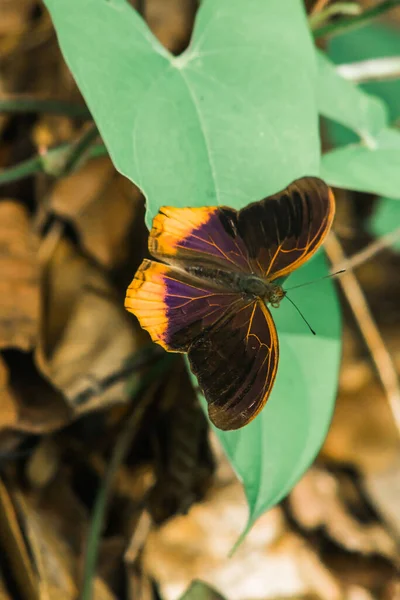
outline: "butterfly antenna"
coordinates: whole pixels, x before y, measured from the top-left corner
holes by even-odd
[[[329,274],[320,278],[314,279],[314,280],[303,283],[288,289],[287,291],[289,291],[303,287],[317,282],[328,278],[334,278],[339,275],[345,272],[345,268],[334,273]]]
[[[298,307],[287,295],[287,293],[285,293],[285,296],[289,301],[295,308],[299,314],[310,330],[313,335],[316,335],[316,333],[310,325]]]

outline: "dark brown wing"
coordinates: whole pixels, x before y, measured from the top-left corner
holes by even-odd
[[[253,270],[271,280],[286,276],[309,259],[322,244],[331,227],[335,210],[335,203],[332,191],[322,180],[314,177],[304,177],[293,182],[284,190],[246,207],[238,213],[237,232],[245,244]]]
[[[258,414],[265,404],[271,391],[277,371],[279,350],[276,329],[270,312],[260,300],[254,300],[233,311],[209,329],[192,344],[188,353],[191,369],[196,376],[208,403],[209,416],[214,425],[223,430],[237,429],[247,424]]]

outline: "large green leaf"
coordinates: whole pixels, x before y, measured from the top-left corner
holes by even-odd
[[[295,302],[317,333],[314,337],[288,300],[283,301],[278,309],[271,309],[278,331],[280,347],[280,360],[277,379],[270,398],[262,412],[247,427],[235,432],[216,431],[238,475],[243,481],[250,509],[249,525],[266,510],[285,496],[314,458],[317,450],[324,440],[333,410],[340,355],[340,312],[332,280],[327,280],[288,292],[289,297]],[[312,281],[329,273],[323,253],[319,253],[314,259],[287,279],[284,286],[287,290],[308,281]]]
[[[318,85],[317,90],[318,106],[320,114],[344,126],[353,131],[362,139],[369,141],[375,137],[383,127],[387,126],[387,112],[384,103],[379,99],[362,91],[358,86],[340,76],[332,63],[322,52],[318,52]]]
[[[378,237],[391,233],[400,227],[400,193],[399,198],[395,200],[391,198],[379,198],[373,214],[370,221],[370,229],[373,234]],[[392,247],[398,252],[400,251],[400,235],[393,243]]]
[[[189,49],[178,57],[173,57],[158,43],[137,13],[124,0],[47,0],[64,55],[96,121],[117,168],[145,192],[149,217],[153,216],[162,203],[178,206],[224,204],[240,206],[281,189],[297,176],[319,173],[318,135],[314,92],[315,58],[304,15],[298,0],[247,0],[245,9],[241,0],[209,0],[202,3]]]
[[[301,3],[296,0],[205,0],[201,3],[189,49],[176,59],[161,47],[135,12],[121,0],[46,0],[57,30],[61,48],[93,114],[117,168],[141,187],[147,198],[149,224],[160,205],[191,206],[226,204],[238,208],[282,188],[298,176],[319,173],[318,120],[315,97],[315,56]],[[339,350],[339,316],[332,282],[294,292],[294,296],[319,330],[318,338],[311,338],[301,320],[286,300],[275,314],[281,343],[281,357],[277,383],[265,410],[250,426],[238,431],[217,434],[244,484],[253,519],[284,495],[317,453],[327,429],[335,398]],[[290,280],[302,281],[328,271],[320,256]]]
[[[321,176],[332,186],[371,193],[395,198],[399,198],[400,182],[400,132],[390,128],[382,130],[375,140],[376,146],[370,147],[360,144],[356,144],[338,148],[324,155],[321,168]]]
[[[370,222],[371,231],[378,236],[390,233],[400,226],[400,203],[399,199],[400,167],[400,136],[397,130],[386,129],[379,134],[376,146],[376,150],[358,146],[340,150],[326,156],[324,160],[323,172],[330,181],[338,185],[380,194],[388,193],[391,198],[380,198]],[[367,26],[332,38],[328,45],[328,54],[336,64],[400,55],[400,37],[397,30],[381,24],[374,23]],[[400,78],[389,81],[377,81],[359,85],[357,89],[373,94],[385,102],[390,121],[395,121],[400,115]],[[352,141],[346,132],[338,130],[336,126],[330,126],[329,133],[332,140],[340,144]],[[398,241],[392,246],[398,250],[400,246]]]
[[[198,580],[194,580],[189,587],[185,592],[180,598],[180,600],[224,600],[223,596],[213,588],[204,582]]]
[[[328,54],[336,64],[348,63],[377,58],[383,58],[400,55],[400,36],[397,27],[391,27],[377,23],[372,23],[366,26],[331,38],[328,43]],[[400,115],[400,78],[386,81],[377,81],[361,84],[361,89],[384,100],[389,110],[389,121],[395,121]]]

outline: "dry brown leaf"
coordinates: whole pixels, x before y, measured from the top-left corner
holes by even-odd
[[[120,583],[122,559],[126,545],[125,532],[121,532],[120,535],[109,536],[103,539],[99,545],[99,554],[96,568],[96,572],[99,579],[106,583],[112,589],[120,589]]]
[[[45,263],[43,274],[43,286],[44,306],[41,318],[41,335],[36,356],[37,363],[44,374],[63,394],[76,415],[92,410],[129,401],[129,392],[127,386],[126,377],[118,379],[108,386],[103,387],[102,383],[105,379],[118,373],[137,349],[132,321],[116,294],[99,269],[78,253],[74,245],[64,238],[57,238],[54,247]],[[83,401],[81,396],[88,391],[92,394]]]
[[[11,569],[13,573],[18,590],[24,600],[40,600],[35,570],[31,562],[29,553],[25,543],[24,536],[20,528],[19,520],[20,516],[15,505],[12,497],[4,483],[0,479],[0,539],[1,553],[6,552]]]
[[[400,453],[397,460],[392,462],[387,468],[381,471],[366,473],[364,479],[364,486],[371,502],[388,526],[392,530],[397,541],[400,545]]]
[[[59,449],[52,437],[48,436],[41,440],[27,460],[26,469],[26,475],[30,483],[33,488],[41,489],[47,486],[54,478],[60,466],[60,460],[61,458]]]
[[[331,600],[341,600],[345,596],[339,583],[322,563],[318,555],[312,551],[308,544],[301,538],[293,534],[288,534],[283,541],[281,550],[288,554],[300,576],[306,593],[313,594],[320,599],[325,598]]]
[[[361,389],[348,393],[342,392],[338,398],[332,423],[323,447],[321,456],[332,461],[351,464],[358,468],[364,473],[379,472],[388,468],[396,461],[400,451],[400,443],[397,430],[389,406],[380,386],[377,382],[373,381]]]
[[[9,382],[8,370],[3,360],[0,355],[0,399],[1,403],[0,420],[0,431],[13,426],[18,421],[18,410],[17,405],[8,384]]]
[[[345,595],[346,600],[374,600],[375,596],[371,594],[368,590],[358,585],[348,585],[346,592],[346,597]]]
[[[339,394],[344,392],[350,394],[358,392],[370,384],[374,379],[374,372],[371,363],[365,355],[361,356],[360,341],[345,323],[344,326],[342,340],[343,345],[342,350],[342,362],[340,371],[339,388]]]
[[[146,572],[158,582],[163,597],[167,600],[175,600],[180,597],[194,579],[200,579],[231,600],[259,599],[315,593],[321,598],[329,600],[338,600],[342,597],[340,587],[301,538],[287,532],[282,513],[279,508],[274,508],[260,518],[232,557],[227,557],[245,526],[248,513],[243,491],[239,482],[219,488],[212,489],[203,503],[194,505],[186,516],[178,516],[150,533],[143,552],[143,566]]]
[[[0,348],[7,348],[11,347],[29,350],[35,345],[38,331],[39,303],[39,270],[37,262],[37,240],[31,232],[27,210],[20,204],[11,200],[3,200],[0,204],[0,270],[1,274],[0,285]]]
[[[72,480],[74,475],[69,466],[64,463],[60,468],[54,479],[42,490],[31,489],[30,494],[31,502],[35,502],[35,505],[42,515],[47,515],[47,520],[51,520],[55,533],[60,539],[64,540],[75,554],[80,557],[83,551],[86,536],[88,529],[88,522],[89,516],[87,508],[77,496],[73,488]]]
[[[194,0],[146,0],[145,7],[145,17],[152,32],[167,49],[174,53],[180,53],[184,48],[189,40],[193,24],[194,17],[197,7],[197,2]]]
[[[20,509],[20,516],[23,529],[29,545],[29,551],[33,558],[34,569],[37,574],[37,584],[40,598],[49,598],[49,600],[73,600],[77,594],[77,587],[72,574],[75,566],[72,553],[67,543],[59,537],[48,514],[44,519],[38,510],[34,507],[29,499],[23,496],[21,492],[15,492],[15,496]]]
[[[0,12],[1,16],[0,25],[0,36],[12,36],[21,35],[29,25],[29,18],[36,0],[0,0]]]
[[[5,26],[0,38],[0,55],[2,59],[2,79],[4,91],[9,94],[42,91],[49,97],[52,89],[61,90],[65,93],[68,87],[61,87],[59,78],[54,77],[54,73],[49,73],[48,64],[57,62],[67,73],[67,69],[60,56],[50,18],[46,10],[34,16],[34,7],[39,5],[37,0],[0,0],[1,27],[4,21]],[[7,6],[7,11],[9,30],[6,29],[8,23],[2,18]],[[40,85],[41,79],[46,79],[46,87]],[[52,48],[47,44],[53,36]],[[69,75],[71,81],[73,76]]]
[[[77,100],[81,98],[71,74],[62,58],[49,14],[39,0],[0,0],[0,55],[2,59],[2,68],[0,84],[0,92],[11,95],[18,94],[28,94],[32,97],[51,98],[61,98],[65,100]],[[69,139],[74,129],[74,123],[66,117],[55,115],[42,115],[33,128],[33,139],[37,146],[41,146],[43,142],[56,144]],[[0,131],[3,124],[0,116]],[[10,117],[6,116],[4,122],[8,121]]]
[[[388,583],[386,592],[384,596],[384,600],[400,600],[400,577],[396,577]]]
[[[396,570],[390,562],[386,559],[379,556],[362,556],[358,554],[352,555],[347,552],[333,552],[328,549],[324,551],[323,547],[320,552],[324,563],[327,564],[332,573],[342,581],[346,591],[349,590],[350,594],[358,596],[361,594],[364,598],[367,592],[372,593],[373,598],[377,600],[384,597],[384,592],[389,586],[391,581],[396,575]]]
[[[183,362],[179,361],[171,369],[164,387],[160,404],[160,413],[155,434],[157,440],[155,461],[156,475],[156,483],[148,496],[147,507],[156,524],[161,523],[172,516],[179,514],[185,514],[193,503],[203,497],[205,490],[209,487],[214,465],[214,461],[208,442],[209,426],[194,391]]]
[[[400,505],[399,501],[400,461],[400,444],[398,434],[388,402],[367,358],[361,356],[359,340],[345,328],[343,362],[340,381],[340,391],[332,423],[321,453],[321,457],[340,464],[351,464],[361,471],[363,478],[363,486],[368,495],[370,501],[394,534],[395,539],[400,540]],[[386,344],[394,359],[399,359],[398,346],[399,332],[395,324],[389,327],[387,324],[382,330]],[[371,284],[371,292],[377,284],[375,280]]]
[[[19,432],[39,434],[54,431],[71,419],[72,413],[63,400],[62,396],[40,377],[33,364],[31,354],[25,354],[21,352],[7,352],[7,363],[0,355],[0,397],[2,409],[0,413],[0,447],[3,452],[11,451],[17,444],[20,438],[13,432]]]
[[[12,600],[12,598],[8,591],[7,590],[6,584],[4,580],[4,576],[0,573],[0,600]]]
[[[46,497],[47,510],[43,509],[40,497],[29,496],[12,486],[7,493],[8,503],[15,508],[15,519],[10,521],[13,525],[11,541],[9,534],[7,542],[7,549],[18,542],[19,555],[23,561],[23,565],[15,564],[14,576],[18,576],[22,582],[29,576],[31,587],[26,598],[30,600],[38,599],[57,600],[76,600],[79,588],[79,578],[77,557],[68,537],[60,535],[63,530],[59,523],[71,513],[70,509],[61,513],[49,510],[49,503]],[[94,584],[94,598],[101,600],[115,600],[115,598],[103,581],[96,577]],[[75,522],[64,523],[64,530],[74,528]],[[12,515],[9,510],[8,515]]]
[[[155,600],[156,597],[154,593],[152,582],[147,574],[139,567],[127,565],[126,571],[127,585],[127,600]]]
[[[367,524],[359,522],[350,513],[340,495],[337,479],[328,473],[320,469],[312,468],[304,476],[291,493],[289,500],[295,519],[306,529],[311,530],[323,527],[328,535],[336,542],[348,550],[366,555],[379,554],[393,560],[398,556],[398,549],[395,542],[380,524],[376,523]]]
[[[5,144],[2,144],[2,148],[0,150],[0,164],[2,168],[6,162],[7,155],[6,146]],[[0,134],[2,134],[5,127],[8,121],[8,115],[4,114],[5,113],[0,113]],[[3,78],[0,78],[0,98],[6,94],[6,86]]]
[[[80,169],[69,176],[59,180],[54,186],[46,209],[70,221],[75,225],[83,248],[93,256],[102,265],[107,269],[114,268],[125,261],[132,242],[128,237],[131,229],[134,216],[138,211],[141,222],[143,221],[143,202],[139,190],[124,177],[117,173],[109,158],[100,158],[88,162]]]

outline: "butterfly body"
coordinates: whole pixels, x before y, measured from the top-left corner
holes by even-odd
[[[312,177],[305,177],[293,182],[285,190],[251,204],[239,211],[226,207],[179,208],[162,207],[154,219],[149,238],[149,251],[159,262],[147,259],[143,261],[127,291],[125,307],[136,315],[153,340],[169,351],[187,353],[190,365],[208,402],[209,415],[214,424],[221,429],[237,429],[252,420],[264,406],[275,380],[279,356],[278,336],[268,305],[278,307],[286,293],[278,282],[307,261],[321,245],[330,228],[334,213],[334,195],[322,180]]]
[[[231,271],[225,271],[221,269],[215,269],[207,267],[197,266],[188,266],[185,270],[187,273],[199,279],[207,282],[211,282],[214,287],[220,287],[221,291],[229,291],[244,295],[242,297],[257,297],[268,303],[274,304],[278,303],[283,298],[284,294],[281,286],[275,283],[272,283],[253,273],[248,274],[246,273]]]

